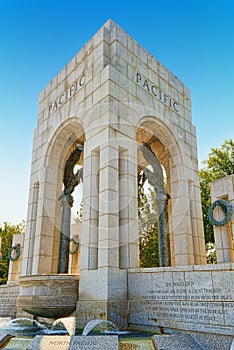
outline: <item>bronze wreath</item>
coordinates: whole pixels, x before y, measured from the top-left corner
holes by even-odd
[[[212,225],[217,226],[222,226],[224,225],[231,219],[232,215],[232,208],[231,204],[228,201],[221,199],[213,202],[208,211],[208,218]],[[214,220],[213,213],[214,209],[217,207],[218,206],[221,208],[225,215],[225,217],[223,220],[219,221],[215,219]]]
[[[74,249],[70,249],[69,253],[71,254],[75,254],[78,250],[79,246],[79,242],[77,241],[73,238],[72,239],[71,237],[70,242],[73,242],[75,245]]]
[[[15,261],[19,258],[20,254],[20,247],[16,245],[16,246],[11,247],[8,253],[8,256],[9,260],[14,261]],[[14,250],[16,254],[14,255],[16,256],[12,256],[12,252],[14,252]]]

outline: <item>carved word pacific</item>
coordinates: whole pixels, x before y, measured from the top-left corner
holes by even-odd
[[[159,88],[152,84],[146,79],[145,79],[140,75],[142,74],[137,73],[136,76],[136,83],[140,84],[143,88],[144,88],[159,100],[165,104],[169,107],[173,109],[178,113],[179,111],[179,107],[178,103],[171,98],[164,92],[159,89]]]
[[[50,106],[49,104],[49,114],[51,114],[54,112],[62,105],[74,95],[78,90],[81,87],[85,84],[85,74],[84,74],[73,83],[69,86],[67,90],[62,93]]]

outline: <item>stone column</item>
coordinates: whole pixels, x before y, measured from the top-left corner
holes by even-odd
[[[30,231],[29,250],[28,257],[29,255],[29,263],[27,269],[27,275],[31,275],[32,273],[32,264],[34,252],[34,245],[36,229],[36,223],[38,208],[39,188],[39,182],[38,182],[34,184],[33,193],[32,213],[31,219],[32,218],[30,227]]]
[[[99,220],[98,243],[98,268],[102,268],[106,267],[119,269],[119,160],[119,155],[118,146],[111,144],[100,146],[100,160],[99,183]]]
[[[127,327],[128,313],[127,268],[138,268],[137,213],[137,185],[136,176],[137,172],[136,153],[136,143],[109,127],[99,131],[93,140],[87,140],[86,145],[84,163],[84,190],[81,241],[81,262],[79,286],[79,300],[77,304],[77,327],[82,328],[89,321],[95,318],[107,319],[115,323],[120,327]]]
[[[169,240],[168,234],[167,207],[167,202],[166,197],[167,197],[165,193],[158,193],[160,194],[156,194],[156,201],[158,217],[158,232],[159,248],[160,266],[162,267],[169,266],[170,264],[170,259],[169,244],[168,240]]]
[[[61,204],[62,210],[62,217],[61,228],[60,241],[59,258],[58,269],[58,273],[68,273],[69,255],[70,233],[71,210],[72,204],[73,206],[73,200],[72,196],[68,196],[63,193],[62,194],[59,199]]]
[[[128,176],[129,178],[128,169],[128,153],[126,149],[121,149],[121,152],[119,154],[119,269],[129,268],[129,222],[128,224],[129,218],[129,204],[130,200],[129,195],[129,181]]]

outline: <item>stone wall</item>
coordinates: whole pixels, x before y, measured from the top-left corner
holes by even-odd
[[[16,316],[16,311],[17,313],[16,306],[16,300],[19,294],[19,290],[20,288],[18,284],[13,284],[9,285],[1,285],[0,288],[0,317],[3,317]]]
[[[185,267],[130,270],[128,279],[129,283],[130,323],[133,327],[144,329],[171,328],[171,329],[230,335],[234,335],[234,263],[230,263],[208,266],[189,266]]]

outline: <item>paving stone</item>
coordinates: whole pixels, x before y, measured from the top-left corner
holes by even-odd
[[[190,335],[182,334],[175,334],[171,335],[157,335],[153,336],[153,339],[155,343],[157,350],[203,350],[193,339]]]

